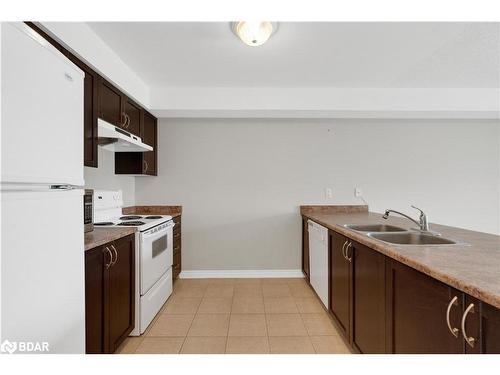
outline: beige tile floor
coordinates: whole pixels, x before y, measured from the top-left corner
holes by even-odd
[[[173,293],[142,337],[128,337],[116,353],[127,354],[137,353],[144,354],[208,353],[215,354],[263,354],[267,353],[286,354],[291,353],[346,354],[350,351],[314,292],[303,279],[182,279],[175,282]]]

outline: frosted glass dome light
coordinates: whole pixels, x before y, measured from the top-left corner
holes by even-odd
[[[276,30],[276,23],[260,21],[242,21],[233,23],[233,30],[236,35],[246,44],[250,46],[259,46],[265,43]]]

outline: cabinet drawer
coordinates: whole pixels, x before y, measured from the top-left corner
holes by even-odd
[[[181,251],[181,246],[180,241],[175,241],[177,242],[173,244],[173,253],[174,259],[177,253],[178,255]]]
[[[173,237],[173,241],[175,245],[176,242],[180,242],[181,238],[181,232],[175,232],[174,230]]]
[[[173,259],[173,263],[174,267],[176,265],[180,265],[181,263],[181,253],[179,252],[176,254],[174,254]]]

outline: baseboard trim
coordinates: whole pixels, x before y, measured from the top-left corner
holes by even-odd
[[[184,270],[179,274],[179,278],[184,279],[207,278],[305,278],[301,269],[291,269],[289,270]]]

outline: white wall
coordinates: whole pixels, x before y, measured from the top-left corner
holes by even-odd
[[[354,186],[361,187],[372,211],[394,208],[413,214],[410,204],[422,207],[434,222],[499,234],[499,197],[500,135],[498,122],[486,120],[467,121],[375,120],[168,119],[159,121],[159,177],[136,180],[136,204],[179,204],[183,206],[183,269],[300,269],[300,221],[298,210],[300,204],[327,203],[359,203],[353,196]],[[325,200],[324,187],[332,187],[335,199]]]
[[[116,190],[121,189],[123,192],[124,206],[130,206],[135,204],[135,177],[118,175],[114,175],[114,153],[106,150],[102,150],[99,146],[98,151],[98,168],[84,167],[85,188],[104,190]]]

